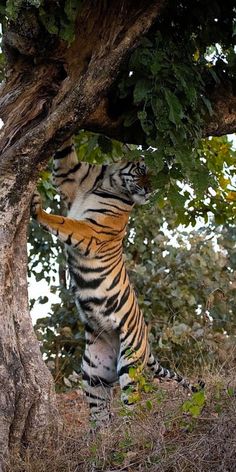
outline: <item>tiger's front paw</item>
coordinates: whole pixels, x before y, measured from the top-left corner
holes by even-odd
[[[42,208],[42,201],[40,193],[36,190],[33,194],[31,202],[31,214],[33,218],[37,219],[37,215],[39,214]]]

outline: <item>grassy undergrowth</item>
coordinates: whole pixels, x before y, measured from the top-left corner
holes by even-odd
[[[13,458],[8,472],[119,472],[123,471],[132,472],[196,472],[236,472],[236,421],[235,372],[231,371],[227,377],[220,374],[207,376],[205,394],[189,396],[178,387],[169,383],[161,383],[139,403],[131,414],[124,416],[124,411],[116,398],[114,402],[114,418],[110,426],[95,434],[89,433],[87,409],[79,392],[73,392],[68,395],[63,394],[59,395],[59,407],[62,417],[62,422],[56,444],[48,440],[36,451],[28,450],[24,459]]]

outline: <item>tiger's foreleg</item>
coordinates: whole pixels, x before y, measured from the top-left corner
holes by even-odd
[[[45,212],[42,208],[41,195],[37,192],[35,192],[32,199],[31,206],[31,213],[33,218],[37,220],[37,222],[41,224],[45,230],[56,236],[64,243],[75,248],[79,248],[83,252],[87,251],[89,245],[91,250],[96,250],[96,244],[97,246],[96,238],[93,237],[93,232],[89,224],[85,222],[73,219],[63,216],[56,215]]]
[[[116,365],[117,361],[117,349],[115,335],[111,340],[107,337],[102,337],[95,333],[87,326],[86,333],[86,345],[82,363],[83,388],[90,408],[90,419],[95,422],[95,426],[98,427],[109,421],[111,417],[110,409],[111,395],[111,389],[114,383],[117,379]]]

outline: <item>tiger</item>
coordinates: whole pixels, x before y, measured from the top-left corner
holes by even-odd
[[[126,405],[131,406],[133,402],[131,392],[137,391],[137,384],[130,372],[131,367],[138,368],[141,373],[147,366],[155,377],[174,380],[192,393],[205,386],[202,381],[196,386],[175,372],[162,366],[151,352],[148,336],[148,327],[138,303],[135,291],[129,279],[123,252],[123,242],[125,237],[130,214],[135,204],[145,204],[150,197],[151,192],[148,177],[148,170],[143,159],[131,162],[125,161],[100,166],[78,161],[73,141],[68,141],[54,154],[53,175],[53,182],[59,193],[66,209],[67,216],[50,214],[43,210],[40,196],[36,191],[32,199],[31,210],[33,218],[44,228],[64,243],[66,249],[71,288],[79,314],[85,328],[85,349],[81,365],[83,387],[90,410],[90,419],[99,426],[111,420],[111,393],[113,385],[119,380],[121,391],[121,400]]]

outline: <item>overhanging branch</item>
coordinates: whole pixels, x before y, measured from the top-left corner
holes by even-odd
[[[138,121],[129,128],[124,126],[125,112],[115,116],[111,112],[111,105],[108,98],[104,98],[95,111],[90,114],[85,124],[85,130],[102,133],[113,139],[134,144],[144,144],[146,136],[141,127]],[[213,111],[212,115],[207,115],[205,123],[202,132],[203,137],[212,136],[220,136],[236,132],[236,96],[233,94],[231,84],[225,85],[215,89],[213,93],[208,97],[211,103]]]
[[[212,104],[213,112],[212,116],[207,119],[203,132],[204,136],[220,136],[236,132],[236,97],[233,93],[230,84],[224,84],[217,88],[209,98]]]

